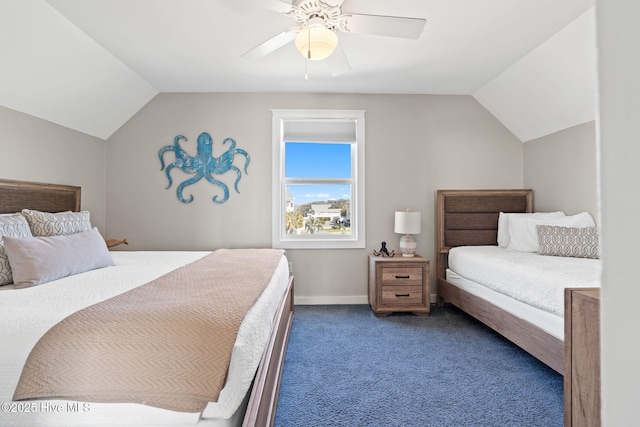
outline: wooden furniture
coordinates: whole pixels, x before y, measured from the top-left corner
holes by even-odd
[[[429,260],[418,255],[411,257],[396,256],[392,257],[379,257],[369,254],[369,302],[376,316],[380,317],[395,312],[411,312],[417,315],[428,315],[430,311]]]
[[[497,307],[487,301],[461,289],[447,282],[446,277],[449,249],[459,246],[497,245],[497,234],[499,212],[526,213],[533,212],[533,190],[524,190],[438,190],[437,195],[437,206],[436,219],[437,291],[439,304],[448,302],[458,307],[504,336],[561,374],[564,372],[564,342],[535,325]]]
[[[81,187],[76,186],[30,182],[0,179],[0,214],[5,213],[13,213],[18,212],[25,208],[47,212],[80,211],[81,207]]]
[[[267,346],[264,351],[251,389],[242,425],[247,427],[272,426],[274,421],[282,372],[288,340],[293,320],[293,289],[294,281],[292,275],[285,293],[276,313]],[[79,211],[81,207],[81,187],[75,186],[63,185],[0,179],[0,213],[13,213],[25,208],[48,212]]]
[[[567,288],[565,292],[565,356],[564,397],[565,401],[564,412],[565,426],[595,427],[601,425],[600,410],[600,342],[599,311],[600,291],[596,288]]]
[[[288,341],[293,321],[294,309],[294,277],[290,276],[288,289],[278,309],[269,339],[256,374],[242,425],[243,427],[266,426],[273,426],[275,418],[280,385]]]

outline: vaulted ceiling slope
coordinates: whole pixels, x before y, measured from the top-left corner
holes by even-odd
[[[301,92],[413,94],[471,94],[520,139],[526,141],[595,119],[595,0],[395,0],[343,0],[342,12],[424,18],[428,21],[420,38],[416,40],[339,32],[339,41],[352,70],[333,78],[324,62],[305,61],[291,43],[256,61],[240,58],[243,53],[295,24],[292,19],[268,8],[281,0],[1,0],[0,11],[0,105],[65,126],[106,140],[159,92]],[[303,78],[308,65],[309,80]]]

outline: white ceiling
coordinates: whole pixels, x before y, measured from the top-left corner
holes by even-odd
[[[239,55],[295,24],[293,20],[268,9],[269,0],[0,0],[0,105],[36,116],[105,140],[159,92],[313,92],[336,93],[471,94],[524,142],[595,118],[595,0],[344,0],[343,12],[424,18],[428,21],[418,41],[369,35],[339,33],[339,40],[351,66],[350,72],[332,78],[324,62],[310,62],[308,82],[304,80],[305,60],[290,44],[259,60],[250,62]]]

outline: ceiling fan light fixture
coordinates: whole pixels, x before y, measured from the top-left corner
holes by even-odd
[[[295,42],[296,47],[303,57],[313,60],[322,60],[330,56],[335,50],[338,43],[338,38],[335,32],[323,26],[310,25],[301,30],[296,37]]]

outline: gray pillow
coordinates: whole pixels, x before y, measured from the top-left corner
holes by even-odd
[[[599,233],[597,227],[566,227],[543,225],[536,225],[539,246],[537,253],[541,255],[572,257],[583,258],[599,258]]]
[[[36,237],[47,236],[67,235],[89,230],[91,229],[90,214],[88,211],[76,212],[67,211],[69,212],[50,213],[27,209],[23,209],[22,212],[30,226],[32,234]]]
[[[0,285],[5,285],[13,283],[11,268],[4,247],[4,242],[3,238],[7,236],[16,237],[33,237],[26,219],[20,214],[11,214],[7,215],[0,215]]]
[[[16,288],[24,288],[88,271],[113,265],[114,263],[103,238],[96,228],[86,231],[69,235],[42,237],[29,237],[25,238],[5,237],[4,242],[6,251],[13,273],[13,279]]]

